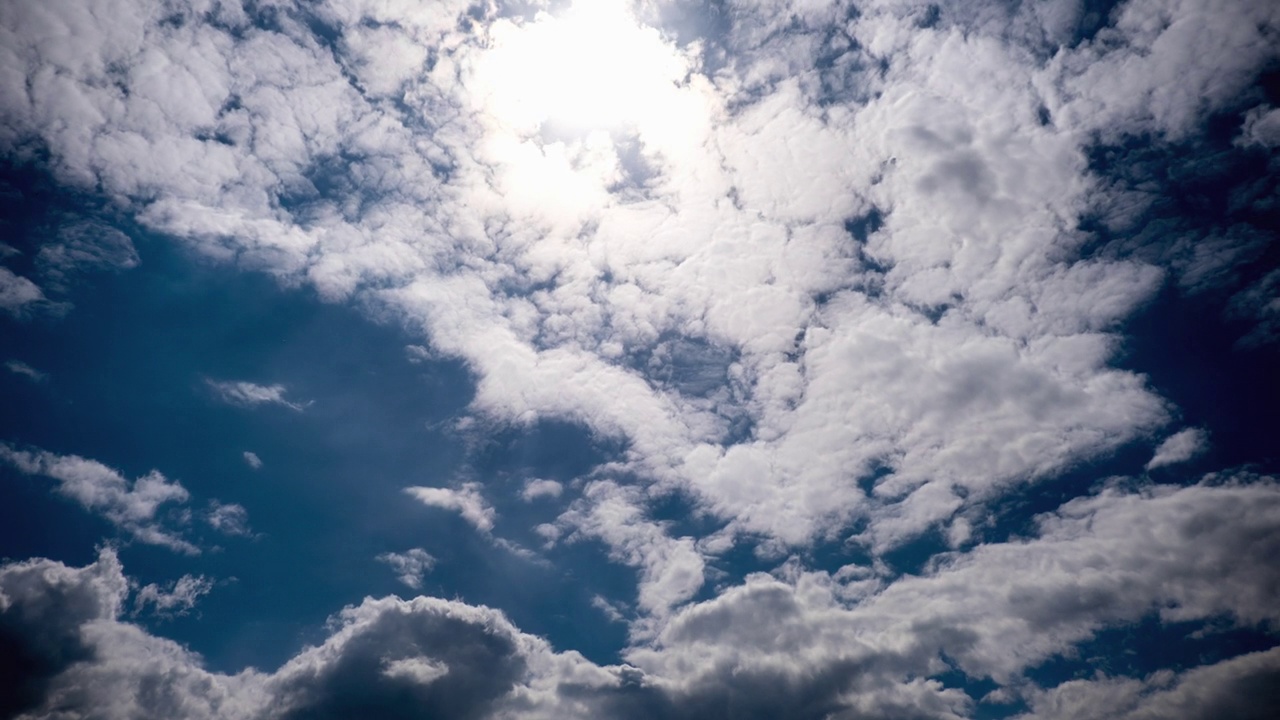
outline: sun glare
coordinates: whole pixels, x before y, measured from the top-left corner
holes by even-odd
[[[540,14],[532,24],[501,21],[490,28],[491,47],[477,67],[477,78],[487,99],[488,111],[498,120],[518,130],[532,131],[548,122],[579,130],[606,129],[643,122],[645,118],[661,113],[688,67],[682,55],[653,28],[639,24],[625,2],[613,0],[578,1],[561,15]]]

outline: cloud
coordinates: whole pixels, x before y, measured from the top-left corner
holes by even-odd
[[[129,585],[110,550],[87,568],[75,569],[44,559],[0,567],[0,626],[17,656],[42,658],[16,675],[25,693],[5,701],[27,709],[99,707],[103,717],[156,716],[180,706],[185,717],[302,717],[362,714],[391,717],[439,714],[451,717],[766,717],[966,717],[978,700],[939,679],[958,671],[1028,700],[1031,717],[1168,716],[1174,707],[1213,709],[1219,697],[1246,716],[1267,704],[1264,689],[1277,670],[1274,650],[1181,671],[1162,671],[1146,679],[1094,677],[1043,689],[1023,673],[1105,629],[1134,624],[1153,612],[1164,621],[1253,625],[1280,621],[1273,599],[1280,582],[1272,558],[1280,547],[1280,489],[1272,479],[1212,478],[1196,486],[1110,487],[1040,517],[1035,536],[944,556],[917,577],[902,577],[868,593],[852,573],[826,574],[789,563],[772,575],[756,574],[716,596],[679,609],[651,640],[625,650],[626,665],[599,666],[520,631],[499,611],[436,598],[370,598],[337,614],[326,641],[299,653],[273,673],[218,674],[203,670],[197,657],[118,619]]]
[[[1163,670],[1144,679],[1101,676],[1042,688],[1023,674],[1108,627],[1123,627],[1153,613],[1169,622],[1262,623],[1279,621],[1272,599],[1280,579],[1271,560],[1280,545],[1280,488],[1273,481],[1240,479],[1189,486],[1112,487],[1040,517],[1034,537],[946,556],[919,576],[904,576],[868,594],[852,586],[853,574],[811,572],[793,562],[772,575],[757,574],[713,597],[677,611],[654,639],[625,651],[626,665],[597,666],[574,652],[555,652],[544,640],[521,632],[498,610],[433,598],[369,598],[338,613],[324,642],[299,652],[274,673],[212,674],[194,656],[119,619],[130,586],[112,552],[79,570],[43,559],[0,567],[0,625],[15,657],[28,658],[4,702],[40,715],[54,708],[98,707],[103,717],[158,716],[181,706],[183,717],[263,718],[334,717],[358,712],[390,718],[439,714],[450,717],[787,717],[959,718],[971,716],[977,700],[943,679],[958,671],[1028,700],[1030,717],[1167,717],[1185,707],[1192,718],[1226,711],[1258,718],[1277,668],[1274,649],[1182,671]]]
[[[1208,445],[1208,436],[1204,430],[1197,428],[1187,428],[1168,437],[1157,447],[1153,456],[1146,466],[1148,470],[1184,462],[1205,451]]]
[[[251,469],[256,470],[261,469],[263,462],[256,453],[249,451],[244,451],[242,455],[246,463]]]
[[[1271,716],[1280,698],[1280,649],[1252,653],[1178,673],[1168,670],[1158,671],[1144,678],[1099,677],[1094,679],[1070,681],[1051,689],[1033,692],[1030,701],[1032,712],[1018,716],[1021,720],[1112,720],[1136,720],[1140,718],[1182,718],[1186,720],[1204,720],[1221,717],[1262,720]]]
[[[140,258],[130,238],[119,230],[97,222],[81,220],[67,223],[59,227],[55,241],[40,248],[35,260],[37,268],[57,288],[65,289],[76,275],[91,271],[120,271],[136,268],[140,263]]]
[[[58,482],[57,493],[77,502],[87,510],[97,513],[141,542],[165,547],[189,554],[199,554],[199,549],[185,539],[176,531],[168,529],[162,514],[163,507],[169,504],[183,504],[189,499],[189,493],[180,483],[168,480],[164,475],[155,470],[130,482],[115,470],[99,462],[74,455],[59,455],[41,450],[18,450],[9,445],[0,443],[0,457],[25,474],[45,476]]]
[[[24,377],[34,382],[41,382],[47,379],[48,375],[19,360],[12,359],[5,362],[5,366],[10,372]]]
[[[286,388],[278,384],[266,386],[244,381],[223,381],[205,380],[220,400],[241,407],[252,407],[264,404],[276,404],[301,412],[306,405],[293,402],[285,398]]]
[[[139,588],[134,596],[134,609],[132,614],[135,616],[150,607],[153,614],[169,617],[186,614],[193,608],[200,598],[212,590],[214,582],[203,576],[183,575],[166,589],[154,583]]]
[[[403,553],[397,553],[389,552],[378,555],[376,559],[390,566],[402,583],[416,590],[421,589],[424,577],[435,565],[436,559],[424,550],[420,548],[413,548]]]
[[[7,269],[0,266],[0,308],[16,317],[25,317],[34,309],[45,307],[48,303],[43,292],[40,287],[26,278],[16,275]]]
[[[407,493],[426,505],[452,511],[456,511],[469,523],[486,535],[493,529],[496,513],[480,493],[481,486],[477,483],[466,483],[457,489],[421,487],[411,487],[404,489]]]
[[[524,488],[521,493],[521,497],[527,502],[531,502],[536,499],[545,497],[548,498],[559,498],[563,491],[563,486],[558,481],[542,479],[530,479],[525,484]]]
[[[227,535],[236,536],[251,536],[252,532],[249,527],[247,510],[243,506],[232,503],[223,503],[216,500],[210,502],[210,508],[205,516],[206,522],[214,529]]]
[[[409,358],[460,359],[477,381],[470,414],[499,425],[568,420],[624,448],[574,483],[583,494],[536,532],[548,541],[597,541],[639,577],[629,667],[599,668],[520,633],[495,611],[439,601],[370,600],[342,616],[341,630],[273,675],[216,676],[179,648],[102,615],[86,634],[101,660],[59,673],[58,701],[102,693],[104,714],[173,716],[136,689],[160,678],[200,697],[182,708],[187,716],[408,714],[395,698],[455,718],[518,711],[543,715],[960,717],[973,712],[973,699],[938,679],[953,670],[1025,685],[1024,670],[1106,628],[1155,612],[1166,621],[1226,614],[1245,624],[1271,618],[1262,601],[1272,596],[1272,483],[1109,488],[1042,517],[1034,537],[986,545],[978,518],[993,502],[1154,435],[1178,413],[1145,376],[1119,363],[1127,321],[1171,280],[1190,294],[1219,291],[1256,326],[1243,344],[1260,347],[1276,338],[1276,272],[1248,272],[1267,239],[1238,218],[1214,228],[1164,232],[1158,222],[1163,185],[1113,180],[1099,157],[1141,146],[1162,157],[1195,150],[1209,118],[1243,117],[1232,153],[1258,154],[1273,144],[1274,110],[1246,91],[1276,58],[1273,3],[1129,0],[1101,18],[1079,3],[945,5],[741,2],[705,21],[706,38],[672,40],[644,24],[673,5],[611,6],[597,64],[561,60],[559,70],[594,83],[626,47],[654,61],[624,68],[632,93],[610,109],[583,103],[607,94],[525,75],[521,56],[566,27],[555,14],[501,17],[504,9],[465,3],[325,2],[273,10],[269,29],[231,2],[155,14],[136,2],[9,3],[0,17],[0,145],[70,189],[104,197],[146,232],[171,237],[206,256],[397,320],[412,334]],[[160,532],[155,508],[182,487],[156,474],[130,484],[111,469],[77,458],[62,487],[131,533]],[[868,551],[871,565],[841,573],[809,572],[799,560],[702,600],[709,558],[743,543],[779,560],[845,541]],[[137,259],[101,227],[74,226],[43,255],[49,278]],[[873,569],[875,559],[937,529],[966,551],[943,555],[917,577],[894,579]],[[406,491],[490,534],[497,515],[477,484]],[[52,305],[34,281],[0,268],[0,308],[19,318]],[[1202,676],[1190,671],[1174,680],[1100,679],[1080,692],[1155,699]],[[279,385],[208,381],[225,403],[303,408]],[[676,495],[714,530],[704,538],[655,519],[655,506]],[[1193,428],[1165,440],[1149,467],[1189,458],[1205,437]],[[6,449],[10,463],[41,468],[67,459]],[[556,106],[508,102],[540,83]],[[550,485],[526,485],[525,498],[553,495]],[[474,679],[466,669],[483,660],[493,675]]]

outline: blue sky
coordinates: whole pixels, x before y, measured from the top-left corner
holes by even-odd
[[[152,4],[99,0],[0,7],[0,581],[0,716],[20,718],[662,717],[931,718],[1264,718],[1277,701],[1280,382],[1280,171],[1280,15],[1265,2],[990,3],[692,2],[217,2]]]

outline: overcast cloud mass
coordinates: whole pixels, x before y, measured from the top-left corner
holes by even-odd
[[[955,2],[792,0],[191,0],[54,0],[0,3],[0,356],[0,718],[1271,718],[1280,704],[1280,381],[1280,5],[1262,0]]]

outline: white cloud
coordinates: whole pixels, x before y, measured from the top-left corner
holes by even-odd
[[[277,384],[267,386],[244,381],[223,381],[205,380],[209,386],[222,401],[242,407],[251,407],[264,404],[276,404],[301,412],[305,406],[285,398],[286,389],[283,385]]]
[[[413,548],[403,553],[388,552],[377,556],[377,560],[390,566],[400,581],[409,587],[417,590],[421,589],[424,577],[435,565],[436,559],[424,550],[420,548]]]
[[[242,455],[246,463],[251,469],[256,470],[261,469],[263,463],[259,456],[255,453],[250,451],[244,451]]]
[[[24,377],[34,382],[41,382],[47,379],[48,375],[19,360],[12,359],[5,362],[5,366],[10,372]]]
[[[324,642],[299,652],[275,672],[213,673],[203,668],[198,657],[119,619],[129,584],[111,550],[83,569],[38,559],[0,566],[0,621],[23,652],[47,652],[50,637],[83,654],[49,656],[47,675],[32,678],[34,715],[91,706],[105,717],[168,716],[244,718],[326,713],[358,699],[365,711],[384,716],[409,704],[419,713],[485,717],[719,717],[714,708],[748,708],[748,716],[970,717],[977,700],[941,680],[956,671],[996,682],[996,696],[1027,699],[1030,718],[1265,716],[1277,667],[1276,651],[1248,654],[1209,665],[1136,678],[1094,677],[1041,688],[1023,673],[1108,627],[1125,627],[1155,612],[1163,621],[1254,624],[1280,621],[1272,596],[1280,578],[1272,560],[1280,546],[1280,489],[1273,481],[1242,478],[1184,487],[1146,485],[1135,490],[1109,489],[1041,517],[1034,537],[949,555],[918,576],[905,576],[868,595],[856,587],[858,572],[830,575],[788,562],[773,576],[759,574],[674,614],[653,640],[627,649],[623,666],[597,666],[574,652],[557,653],[542,639],[523,633],[497,610],[434,598],[369,598],[338,613]]]
[[[563,486],[558,481],[543,479],[530,479],[525,483],[524,488],[521,493],[521,497],[526,501],[530,502],[538,498],[559,498],[563,491]]]
[[[25,451],[0,443],[0,457],[25,474],[45,476],[57,481],[57,492],[75,501],[88,510],[99,514],[141,542],[158,545],[189,554],[198,554],[200,550],[167,526],[161,512],[167,504],[183,504],[189,499],[189,493],[179,482],[169,480],[156,470],[132,481],[127,480],[119,472],[96,461],[73,455],[59,455],[41,450]]]
[[[247,510],[243,506],[232,503],[223,503],[215,500],[210,503],[210,508],[205,517],[207,523],[214,529],[227,535],[236,536],[251,536],[252,532],[249,527]]]
[[[1156,449],[1152,458],[1147,464],[1147,469],[1153,469],[1184,462],[1193,458],[1207,449],[1208,445],[1208,436],[1204,430],[1197,428],[1186,428],[1166,438]]]
[[[212,590],[214,582],[203,576],[183,575],[166,589],[154,583],[141,587],[134,596],[134,612],[135,616],[150,606],[152,613],[163,616],[185,615],[192,610],[200,598]]]
[[[496,512],[485,500],[480,492],[481,486],[477,483],[465,483],[459,489],[420,487],[409,487],[404,491],[426,505],[458,512],[464,519],[478,530],[487,534],[493,529]]]
[[[803,573],[785,580],[759,577],[709,603],[689,604],[703,586],[705,563],[700,551],[724,551],[742,538],[779,557],[851,538],[878,554],[937,527],[961,547],[980,534],[968,515],[1010,493],[1155,433],[1175,412],[1143,376],[1115,366],[1124,320],[1155,296],[1167,275],[1191,289],[1227,283],[1249,243],[1209,242],[1130,258],[1090,252],[1080,219],[1098,208],[1129,203],[1091,170],[1088,149],[1095,140],[1186,139],[1209,115],[1228,108],[1275,54],[1273,2],[1131,1],[1116,7],[1110,26],[1077,43],[1086,7],[1070,3],[949,7],[792,1],[736,3],[715,37],[678,48],[625,12],[609,16],[610,38],[660,63],[615,68],[633,81],[593,93],[555,84],[540,99],[503,86],[526,69],[519,59],[569,21],[461,18],[469,3],[321,3],[313,9],[330,25],[333,43],[319,43],[289,11],[272,32],[257,28],[232,4],[178,10],[182,23],[126,1],[10,3],[0,10],[0,141],[6,149],[43,147],[57,181],[109,196],[146,230],[174,236],[208,256],[398,318],[431,352],[407,350],[411,359],[461,358],[478,381],[471,410],[478,417],[522,425],[550,417],[579,423],[626,447],[557,521],[535,531],[548,541],[596,538],[639,575],[637,639],[660,638],[653,655],[639,654],[652,683],[685,699],[735,684],[806,676],[793,669],[866,661],[862,683],[816,688],[835,706],[866,714],[957,716],[969,711],[967,699],[926,679],[941,663],[936,649],[975,672],[1008,675],[1136,612],[1265,614],[1252,606],[1265,568],[1246,582],[1229,559],[1190,542],[1174,518],[1214,512],[1270,490],[1206,487],[1110,494],[1070,504],[1045,520],[1040,537],[954,555],[927,576],[886,586]],[[630,675],[552,654],[493,615],[460,605],[371,601],[345,615],[349,628],[272,680],[290,708],[314,700],[305,696],[361,632],[482,617],[524,653],[614,690]],[[497,516],[478,486],[407,489],[425,504],[457,512],[489,534]],[[649,514],[654,499],[678,492],[719,524],[712,538],[677,537]],[[1259,278],[1232,305],[1259,323],[1250,343],[1275,339],[1275,275]],[[230,404],[302,407],[280,385],[209,381]],[[0,307],[20,317],[49,302],[32,281],[0,268]],[[775,622],[742,639],[697,634],[697,619],[740,612]],[[763,644],[769,669],[738,681],[713,675],[748,663],[726,645]],[[1239,142],[1270,144],[1273,109],[1247,114]],[[139,480],[132,486],[108,469],[94,470],[116,494],[153,493],[179,485]],[[622,61],[605,47],[598,64],[559,61],[565,73],[598,84],[600,69]],[[1132,541],[1122,524],[1168,521],[1173,539]],[[1203,442],[1181,432],[1156,451],[1151,468]],[[383,656],[361,664],[377,682],[394,682]],[[1234,534],[1195,538],[1249,555]],[[518,690],[533,708],[546,699],[546,685]],[[1001,567],[1048,577],[1028,587]],[[133,643],[163,644],[104,624]],[[550,485],[526,485],[525,496],[551,495]]]

